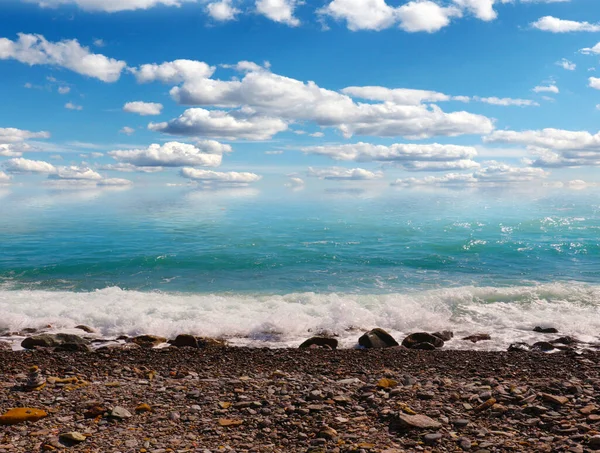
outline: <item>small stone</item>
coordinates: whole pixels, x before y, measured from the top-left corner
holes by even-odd
[[[2,415],[0,415],[0,425],[12,425],[21,423],[26,422],[35,422],[39,420],[48,416],[46,412],[42,410],[31,408],[14,408],[16,409],[11,409]]]
[[[589,447],[594,450],[596,450],[600,449],[600,435],[591,436],[588,442],[588,447]]]
[[[459,447],[463,450],[467,451],[471,449],[472,447],[472,443],[468,438],[464,438],[464,437],[458,440]]]
[[[551,351],[555,349],[554,345],[548,342],[542,341],[541,342],[537,342],[532,345],[531,348],[532,351],[536,351],[547,352]]]
[[[200,348],[197,339],[193,335],[181,334],[176,337],[175,340],[171,341],[172,346],[179,347],[185,347]]]
[[[25,391],[38,391],[42,389],[46,384],[46,380],[43,376],[38,366],[32,366],[29,370],[27,377],[27,380],[23,387]]]
[[[123,419],[132,417],[132,414],[126,409],[120,406],[115,406],[117,407],[114,407],[110,414],[111,419],[112,418],[119,419]]]
[[[392,379],[387,378],[383,378],[378,381],[377,386],[380,388],[384,389],[388,389],[393,388],[398,386],[398,382]]]
[[[337,431],[330,427],[324,425],[323,429],[320,430],[317,435],[318,438],[322,438],[332,440],[338,437],[338,435]]]
[[[302,343],[299,347],[300,349],[313,348],[313,347],[336,350],[338,346],[338,340],[334,338],[322,337],[313,337],[308,339]]]
[[[462,340],[467,341],[471,341],[472,343],[476,343],[480,341],[484,341],[491,340],[491,336],[488,334],[483,333],[480,333],[472,335],[462,338]]]
[[[425,444],[429,445],[433,445],[437,443],[442,437],[442,433],[429,433],[431,434],[426,434],[423,439],[424,439]]]
[[[480,412],[486,410],[490,408],[495,404],[496,404],[496,399],[494,398],[490,398],[479,406],[475,408],[475,412]]]
[[[84,325],[77,325],[79,326],[75,326],[75,329],[83,330],[84,332],[89,333],[96,333],[96,330],[88,326]]]
[[[408,428],[427,429],[438,429],[442,426],[440,423],[424,415],[410,415],[402,413],[399,413],[398,418],[401,425]]]
[[[222,418],[218,420],[219,425],[223,427],[232,427],[239,426],[243,424],[243,420],[230,419],[226,419]]]
[[[556,328],[550,327],[545,328],[538,326],[537,326],[532,330],[535,332],[549,334],[554,334],[558,333],[558,330]]]
[[[142,403],[135,408],[135,412],[141,413],[144,412],[152,412],[152,407],[149,405],[145,403]]]
[[[469,420],[465,419],[455,419],[451,421],[452,425],[458,428],[463,428],[469,425]]]
[[[150,349],[155,347],[168,341],[166,338],[152,335],[143,335],[127,340],[144,348]]]
[[[553,404],[559,405],[561,406],[568,403],[569,401],[568,397],[554,395],[546,393],[544,393],[541,395],[544,400]]]
[[[69,443],[80,443],[85,441],[86,437],[80,433],[78,432],[65,432],[67,433],[60,434],[59,439],[64,442]]]

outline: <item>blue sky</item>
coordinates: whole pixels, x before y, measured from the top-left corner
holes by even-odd
[[[360,184],[402,187],[526,184],[552,184],[578,188],[599,183],[600,137],[597,124],[600,117],[600,3],[596,0],[407,0],[390,3],[380,0],[346,0],[296,2],[292,0],[222,1],[170,0],[6,0],[0,7],[0,103],[0,184],[85,186],[194,184],[202,186],[249,185],[268,188]]]

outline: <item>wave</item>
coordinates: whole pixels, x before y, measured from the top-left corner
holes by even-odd
[[[149,333],[170,337],[184,333],[228,339],[230,343],[238,345],[280,347],[294,347],[312,334],[326,332],[338,334],[342,347],[354,347],[361,330],[382,327],[400,340],[407,334],[416,331],[453,330],[456,338],[446,344],[448,348],[502,350],[515,341],[533,342],[545,339],[543,335],[532,332],[533,326],[555,326],[562,335],[572,335],[584,341],[596,341],[600,331],[600,287],[575,283],[551,283],[526,286],[498,287],[464,287],[386,294],[294,293],[282,295],[233,294],[188,294],[130,291],[114,287],[87,292],[0,289],[0,331],[17,331],[26,327],[41,328],[50,324],[55,331],[66,331],[79,324],[93,326],[105,337]],[[472,344],[459,339],[463,336],[481,332],[490,334],[493,340]]]

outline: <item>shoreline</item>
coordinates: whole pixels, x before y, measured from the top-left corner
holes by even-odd
[[[114,453],[227,452],[393,453],[425,451],[530,452],[587,452],[600,448],[600,417],[600,352],[561,351],[555,354],[442,350],[424,351],[397,348],[377,349],[276,349],[209,346],[203,349],[181,348],[147,349],[110,349],[87,352],[59,352],[48,349],[0,353],[0,414],[17,406],[43,410],[49,415],[39,421],[1,427],[0,452],[77,451]],[[38,365],[46,386],[37,391],[25,391],[21,388],[32,365]],[[76,432],[82,436],[76,443],[63,435]]]

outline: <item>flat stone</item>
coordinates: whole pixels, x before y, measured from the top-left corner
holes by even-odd
[[[469,425],[469,420],[465,419],[455,419],[451,421],[452,425],[459,428],[463,428]]]
[[[567,397],[554,395],[546,393],[544,393],[541,395],[544,400],[553,404],[560,405],[568,404],[569,400]]]
[[[537,326],[532,330],[535,332],[549,334],[554,334],[558,333],[558,330],[556,328],[550,327],[545,328],[538,326]]]
[[[394,387],[398,386],[398,382],[392,379],[387,378],[383,378],[378,381],[377,385],[379,388],[386,389],[394,388]]]
[[[399,413],[398,418],[400,423],[404,426],[409,428],[424,429],[439,429],[442,424],[424,415],[410,415],[402,413]]]
[[[0,425],[13,425],[26,422],[35,422],[48,416],[46,412],[42,410],[33,408],[14,408],[16,409],[11,409],[2,415],[0,417]]]
[[[83,442],[87,439],[85,436],[78,432],[68,432],[60,434],[59,439],[64,442],[71,443],[79,443]]]
[[[118,419],[123,419],[132,417],[132,414],[126,409],[120,406],[115,406],[117,407],[114,407],[110,414],[110,417]]]
[[[462,338],[463,341],[471,341],[472,343],[476,343],[480,341],[484,341],[491,340],[491,336],[488,334],[483,333],[480,333],[472,335]]]
[[[218,420],[219,425],[223,427],[232,427],[239,426],[243,424],[243,420],[231,419],[226,419],[222,418]]]
[[[442,433],[429,433],[431,434],[426,434],[423,439],[424,439],[425,444],[429,445],[433,445],[437,443],[442,437]]]

